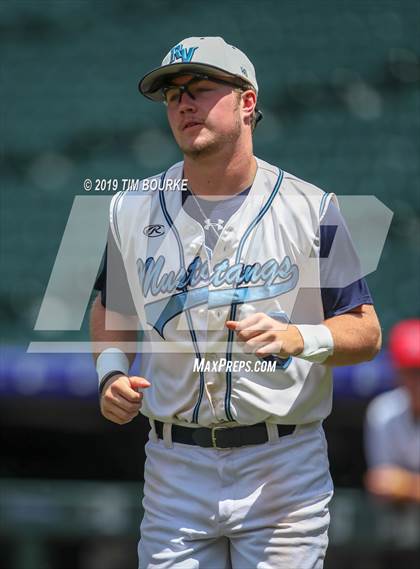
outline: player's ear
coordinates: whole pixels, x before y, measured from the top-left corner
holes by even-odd
[[[247,123],[251,119],[255,109],[257,100],[256,94],[253,90],[249,89],[242,92],[241,97],[241,105],[244,115],[247,119]]]

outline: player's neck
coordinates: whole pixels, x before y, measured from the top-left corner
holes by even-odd
[[[224,196],[230,196],[239,193],[251,185],[254,179],[257,168],[256,161],[251,148],[249,152],[235,152],[230,149],[196,159],[186,156],[184,158],[184,176],[188,181],[188,185],[195,195]]]

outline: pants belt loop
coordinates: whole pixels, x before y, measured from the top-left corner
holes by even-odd
[[[266,426],[269,444],[273,444],[279,439],[279,435],[277,427],[277,425],[272,423],[266,422],[265,424]]]
[[[155,421],[153,419],[149,419],[149,423],[151,428],[151,430],[149,434],[149,437],[152,442],[157,443],[159,439],[158,438],[156,431],[155,425]]]
[[[164,423],[163,426],[163,441],[166,448],[173,448],[172,435],[172,424],[168,423]]]

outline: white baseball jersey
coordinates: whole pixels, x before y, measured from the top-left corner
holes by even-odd
[[[226,320],[239,320],[255,312],[262,312],[294,323],[317,324],[324,320],[319,271],[319,226],[329,203],[335,197],[257,158],[258,169],[251,190],[240,207],[224,226],[210,259],[205,247],[203,227],[182,208],[181,192],[175,190],[183,176],[183,162],[177,163],[164,173],[145,180],[140,191],[120,193],[113,198],[110,211],[110,223],[113,235],[123,259],[128,281],[143,332],[140,369],[135,372],[151,381],[151,387],[144,391],[142,414],[169,423],[207,426],[269,422],[281,424],[303,424],[324,419],[330,413],[332,398],[332,376],[330,367],[295,358],[278,361],[275,371],[261,371],[259,357],[244,353],[234,334],[225,327]]]
[[[415,472],[420,472],[420,422],[416,420],[411,409],[410,397],[405,388],[401,387],[391,391],[381,394],[370,403],[367,411],[365,425],[365,438],[366,456],[369,467],[373,468],[378,466],[389,465],[399,466]]]

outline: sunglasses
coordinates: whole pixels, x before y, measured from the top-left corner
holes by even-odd
[[[197,100],[203,98],[211,89],[199,83],[206,80],[215,83],[229,86],[234,88],[238,88],[243,91],[251,87],[242,82],[229,80],[202,74],[195,74],[190,80],[183,84],[179,85],[171,83],[167,83],[160,87],[164,102],[168,106],[174,106],[180,103],[183,95],[185,92],[193,100]],[[257,124],[263,117],[262,113],[259,109],[255,109]],[[170,78],[173,79],[174,75]]]
[[[214,83],[226,85],[239,88],[243,88],[243,85],[233,82],[234,81],[209,76],[202,74],[196,74],[187,82],[180,85],[169,83],[165,84],[161,89],[164,98],[164,102],[168,105],[168,102],[180,102],[183,94],[187,93],[193,100],[197,99],[200,92],[198,88],[199,83],[206,80]],[[204,88],[201,90],[206,93],[207,89]]]

